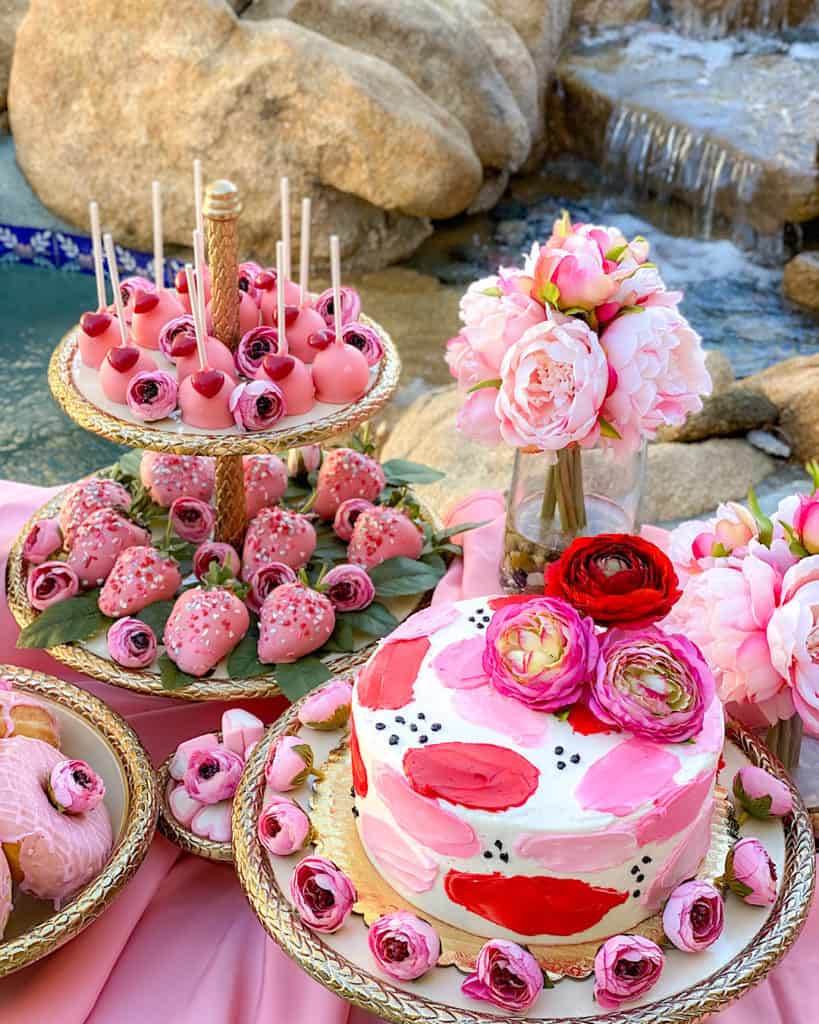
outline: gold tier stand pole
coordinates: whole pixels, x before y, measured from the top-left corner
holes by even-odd
[[[237,187],[231,182],[220,178],[207,186],[203,210],[206,221],[208,260],[211,276],[213,330],[216,337],[233,352],[239,343],[239,321],[240,297],[237,282],[238,260],[238,222],[242,207]],[[246,513],[242,456],[216,456],[214,493],[216,514],[215,533],[217,539],[237,546],[241,544],[246,524]]]

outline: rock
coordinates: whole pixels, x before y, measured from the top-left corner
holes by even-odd
[[[819,313],[819,252],[807,251],[799,254],[792,259],[785,265],[783,277],[783,290],[787,298],[809,309],[815,313]]]
[[[768,397],[779,409],[779,428],[792,446],[794,458],[803,463],[819,455],[819,406],[816,397],[819,392],[819,354],[808,356],[797,356],[783,361],[743,380],[743,386],[759,391]]]
[[[799,25],[816,14],[814,0],[781,0],[764,3],[758,0],[679,0],[671,0],[671,14],[675,26],[686,32],[699,35],[720,36],[743,29],[779,30]]]
[[[705,354],[706,367],[712,379],[712,394],[717,395],[729,389],[734,385],[735,377],[732,365],[729,358],[722,352],[717,350],[708,350]]]
[[[668,442],[694,442],[713,437],[720,437],[744,434],[753,429],[773,424],[778,420],[779,410],[765,395],[743,387],[736,387],[721,393],[704,398],[702,411],[689,415],[684,424],[676,427],[662,427],[658,432],[658,440]]]
[[[791,450],[790,446],[770,431],[760,430],[750,430],[746,436],[746,440],[753,446],[758,449],[775,458],[786,460],[790,458],[791,454]]]
[[[241,251],[272,260],[278,215],[276,179],[289,174],[294,207],[303,194],[312,195],[316,263],[326,259],[330,231],[340,234],[345,268],[381,265],[408,255],[430,231],[426,218],[451,216],[468,206],[481,186],[481,164],[462,125],[397,70],[382,61],[337,44],[287,20],[239,21],[227,5],[199,0],[148,0],[138,5],[113,5],[102,0],[88,0],[79,19],[62,0],[34,0],[20,27],[8,101],[20,167],[45,204],[72,223],[86,225],[88,198],[99,197],[103,221],[123,244],[150,245],[150,179],[162,179],[166,243],[189,244],[192,224],[191,159],[206,154],[205,175],[233,178],[239,186],[244,204]]]
[[[1,0],[0,5],[0,114],[6,110],[9,79],[17,29],[22,20],[30,0]],[[0,123],[4,119],[0,115]],[[8,130],[7,122],[4,130]]]
[[[651,0],[575,0],[572,10],[572,23],[576,26],[583,26],[605,27],[616,25],[621,25],[649,18],[651,11]]]

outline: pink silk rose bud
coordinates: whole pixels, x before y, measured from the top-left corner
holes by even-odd
[[[355,523],[361,513],[374,507],[372,502],[361,498],[353,498],[343,501],[339,506],[334,517],[333,528],[337,536],[347,543],[352,537]]]
[[[274,799],[263,808],[259,818],[257,827],[258,837],[263,846],[271,853],[277,856],[288,856],[304,848],[311,836],[311,827],[309,819],[300,806],[292,800],[280,797]]]
[[[287,460],[288,472],[291,476],[296,477],[304,476],[319,469],[322,459],[322,451],[319,445],[315,444],[300,447],[289,451]]]
[[[342,728],[348,722],[351,710],[352,688],[348,682],[340,678],[331,680],[319,689],[310,694],[301,705],[298,712],[298,719],[305,726],[322,731],[328,731]]]
[[[340,290],[341,306],[341,320],[343,325],[357,320],[361,310],[361,300],[356,290],[347,286],[342,286]],[[313,306],[329,327],[334,327],[334,294],[332,288],[328,288],[318,296]]]
[[[750,816],[761,819],[765,819],[783,817],[791,813],[793,806],[792,795],[787,785],[763,769],[746,763],[736,774],[733,781],[733,794],[737,805],[743,809],[740,815],[740,824]]]
[[[677,887],[672,893],[663,911],[663,928],[668,939],[676,948],[686,952],[698,952],[707,948],[719,938],[724,928],[724,902],[721,894],[711,883],[700,880],[692,880]]]
[[[280,562],[271,562],[255,571],[250,581],[250,588],[245,600],[248,607],[258,615],[266,598],[280,586],[286,583],[296,582],[297,577],[295,572],[290,566]]]
[[[267,355],[285,354],[280,351],[278,332],[275,327],[265,326],[260,326],[250,330],[242,336],[234,356],[237,369],[243,376],[254,379]]]
[[[149,625],[136,618],[127,617],[117,620],[107,632],[107,644],[110,655],[117,664],[131,668],[144,668],[151,664],[157,655],[157,642],[155,634]]]
[[[26,588],[29,602],[35,609],[42,611],[54,604],[75,596],[79,590],[79,578],[72,568],[64,562],[56,561],[47,561],[36,566],[28,572]]]
[[[495,613],[487,629],[483,661],[483,667],[496,690],[525,704],[537,711],[550,712],[557,711],[576,702],[583,692],[590,670],[597,657],[598,647],[592,619],[582,617],[566,602],[557,598],[535,598],[524,603],[508,605]]]
[[[127,404],[134,416],[143,421],[150,422],[157,421],[167,417],[176,409],[178,397],[178,384],[176,378],[164,371],[155,370],[138,373],[129,382],[126,393]]]
[[[594,964],[594,996],[599,1005],[606,1009],[615,1009],[642,996],[654,986],[662,973],[665,957],[661,948],[651,940],[635,935],[616,935],[605,941],[596,954]]]
[[[342,328],[342,340],[362,352],[369,367],[375,366],[382,359],[384,352],[383,345],[377,332],[371,327],[357,321],[352,321],[345,324]]]
[[[197,547],[193,559],[193,572],[200,581],[208,574],[212,562],[216,562],[219,567],[228,569],[238,578],[241,566],[240,558],[233,546],[225,542],[205,541]]]
[[[190,755],[184,777],[184,785],[189,795],[204,804],[215,804],[233,797],[241,777],[244,765],[243,759],[239,755],[223,746],[213,748],[196,750]]]
[[[569,234],[553,247],[546,247],[541,250],[534,270],[534,293],[539,300],[562,310],[580,309],[590,311],[606,302],[617,289],[617,282],[606,271],[603,256],[598,245],[593,239],[577,234]]]
[[[485,944],[478,955],[475,972],[462,983],[462,991],[471,998],[487,1001],[512,1011],[526,1011],[533,1005],[543,989],[543,976],[540,966],[531,953],[512,942],[495,938]]]
[[[49,778],[48,790],[52,803],[60,812],[70,814],[81,814],[91,811],[100,804],[105,795],[105,786],[102,780],[85,761],[78,760],[63,760],[54,765]]]
[[[265,767],[265,773],[268,784],[276,791],[285,792],[296,788],[306,781],[310,773],[320,777],[320,773],[314,767],[314,756],[312,748],[296,736],[286,735],[277,738],[270,749]]]
[[[303,922],[317,932],[330,933],[337,931],[343,925],[350,913],[357,898],[357,892],[348,877],[330,861],[320,856],[305,857],[296,867],[291,879],[291,898]]]
[[[62,547],[62,537],[58,519],[43,519],[34,524],[24,540],[22,551],[23,560],[30,564],[40,565]]]
[[[804,495],[800,497],[798,506],[793,517],[793,527],[798,536],[801,543],[809,555],[819,554],[819,493],[808,496]]]
[[[775,866],[762,843],[752,836],[739,840],[726,857],[724,880],[731,890],[748,904],[756,906],[769,906],[775,901],[777,893],[777,874]]]
[[[441,951],[439,936],[431,926],[411,913],[404,911],[398,911],[382,916],[370,926],[368,934],[368,945],[377,964],[386,974],[395,979],[407,981],[419,978],[436,965]]]
[[[169,513],[172,529],[182,539],[192,543],[201,543],[209,537],[213,528],[215,517],[213,509],[205,502],[193,497],[179,497],[171,504]]]
[[[229,407],[237,426],[242,430],[249,432],[257,432],[269,429],[285,416],[287,411],[285,397],[279,386],[272,381],[255,380],[238,384],[231,393]]]
[[[368,573],[361,566],[350,564],[343,564],[335,567],[329,571],[321,582],[320,589],[324,592],[338,612],[360,611],[368,607],[375,598],[375,587]]]

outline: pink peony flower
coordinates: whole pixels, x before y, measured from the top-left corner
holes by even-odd
[[[483,388],[468,395],[457,415],[456,426],[459,431],[477,443],[487,446],[494,446],[502,442],[500,424],[496,410],[496,402],[499,391],[495,388]]]
[[[493,373],[493,369],[480,354],[476,352],[462,333],[448,340],[446,344],[445,359],[451,375],[457,381],[458,387],[462,390],[466,390],[483,381],[497,377],[497,372]]]
[[[742,766],[736,774],[733,781],[733,792],[736,804],[748,815],[761,819],[768,819],[774,817],[783,817],[791,813],[793,806],[792,795],[787,785],[763,769],[753,765],[747,764]]]
[[[375,598],[375,587],[367,572],[361,566],[350,564],[342,564],[334,567],[323,578],[321,588],[338,612],[360,611],[368,607]]]
[[[23,543],[22,552],[23,560],[30,564],[41,564],[62,547],[62,537],[58,519],[41,519],[32,526]]]
[[[616,288],[609,300],[596,310],[599,323],[605,324],[612,320],[620,310],[626,307],[652,306],[659,305],[673,307],[677,306],[684,296],[679,291],[668,291],[656,267],[643,266],[628,256],[619,262],[617,267],[611,274],[616,283]]]
[[[223,746],[196,750],[190,754],[183,781],[189,795],[204,804],[215,804],[232,798],[240,780],[244,765],[243,759],[239,755]]]
[[[543,975],[538,963],[529,951],[512,942],[501,939],[493,939],[484,944],[477,958],[475,973],[467,977],[462,986],[462,991],[469,997],[489,1002],[514,1012],[526,1011],[535,1003],[543,988]]]
[[[286,564],[279,562],[272,562],[256,570],[250,580],[250,588],[245,601],[249,608],[257,614],[261,613],[262,606],[267,598],[275,589],[284,584],[294,582],[297,578],[295,571]]]
[[[70,814],[80,814],[89,812],[99,805],[104,798],[106,792],[104,782],[85,761],[78,760],[63,760],[54,765],[49,778],[48,789],[52,801],[59,811]]]
[[[700,880],[693,880],[678,886],[672,893],[663,911],[663,928],[668,939],[677,948],[685,952],[698,952],[707,948],[719,938],[724,928],[724,902],[721,894],[711,883]]]
[[[352,696],[352,687],[345,679],[335,678],[309,695],[301,705],[298,712],[299,721],[304,725],[314,729],[325,731],[339,729],[346,725],[350,715]]]
[[[237,426],[243,431],[254,432],[267,430],[285,416],[287,411],[285,397],[279,386],[272,381],[255,380],[238,384],[231,393],[229,407]]]
[[[483,667],[497,691],[540,711],[557,711],[578,701],[599,652],[592,619],[583,618],[565,601],[554,598],[535,598],[524,603],[509,605],[495,612],[486,632],[486,644],[483,655]]]
[[[216,562],[219,567],[229,569],[235,576],[239,576],[241,564],[239,556],[235,549],[228,543],[213,541],[205,541],[198,546],[193,556],[193,572],[200,581],[208,574],[211,564]]]
[[[775,866],[761,842],[752,836],[738,841],[726,857],[724,878],[729,887],[748,904],[756,906],[768,906],[774,903],[777,893],[777,874]]]
[[[271,788],[280,792],[285,792],[296,788],[304,782],[310,774],[319,774],[314,768],[314,757],[312,748],[298,737],[291,735],[277,737],[270,749],[265,767],[266,779]]]
[[[330,861],[322,857],[312,856],[300,860],[291,878],[291,898],[302,920],[316,932],[331,933],[337,931],[347,919],[357,898],[356,890],[347,876]]]
[[[389,977],[405,981],[414,980],[425,974],[437,963],[441,950],[439,937],[431,926],[407,911],[398,911],[382,916],[370,926],[368,934],[368,945],[377,964]]]
[[[599,438],[598,417],[609,385],[609,373],[605,355],[596,336],[583,321],[558,315],[531,329],[506,353],[500,372],[502,382],[495,405],[503,441],[516,447],[556,451],[574,443],[590,446]]]
[[[145,668],[153,662],[157,654],[157,639],[151,627],[137,618],[126,617],[118,620],[109,628],[107,635],[107,647],[112,658],[117,664],[131,668]]]
[[[215,515],[211,506],[197,498],[189,497],[179,497],[172,502],[169,511],[170,522],[174,531],[181,539],[198,544],[204,541],[210,536],[215,520]]]
[[[126,400],[130,410],[138,419],[148,422],[160,420],[169,416],[177,408],[178,386],[176,378],[169,373],[159,370],[138,372],[127,385]]]
[[[351,498],[342,502],[339,506],[334,517],[333,528],[337,536],[346,542],[351,539],[356,520],[361,513],[374,507],[372,502],[361,498]]]
[[[772,666],[781,676],[783,684],[790,683],[795,707],[810,734],[819,737],[819,555],[813,555],[802,559],[786,571],[782,580],[780,604],[772,613],[768,622],[766,634]]]
[[[534,271],[534,295],[540,301],[562,310],[584,310],[590,312],[610,299],[616,288],[616,283],[609,273],[606,260],[596,240],[576,230],[559,239],[556,244],[541,248]]]
[[[656,984],[664,967],[665,957],[661,948],[651,940],[635,935],[616,935],[605,941],[596,954],[594,964],[594,996],[599,1005],[605,1009],[616,1009],[625,1003],[635,1000],[647,992]]]
[[[799,538],[800,542],[810,556],[819,554],[819,494],[799,496],[799,502],[793,518],[793,526]]]
[[[75,596],[79,590],[79,580],[77,575],[69,565],[60,561],[45,561],[29,570],[26,586],[28,600],[35,609],[42,611],[52,605]]]
[[[304,848],[310,838],[311,828],[309,818],[298,804],[291,800],[278,796],[264,806],[258,820],[257,831],[260,842],[271,853],[277,856],[288,856]]]
[[[614,724],[636,735],[658,742],[682,742],[700,733],[706,709],[714,699],[715,685],[713,676],[697,648],[683,636],[666,633],[654,626],[641,629],[624,630],[617,628],[609,630],[602,639],[596,676],[592,682],[589,705],[594,714],[602,721]]]
[[[485,296],[470,309],[470,318],[466,321],[461,333],[480,363],[488,367],[488,377],[492,378],[497,376],[507,352],[529,329],[545,321],[544,309],[540,304],[522,293],[516,291],[509,294],[501,294],[497,296]]]

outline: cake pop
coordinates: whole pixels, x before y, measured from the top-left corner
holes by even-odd
[[[325,327],[324,319],[309,305],[308,279],[309,271],[310,220],[310,198],[304,198],[302,202],[302,214],[300,248],[299,301],[298,306],[285,306],[287,342],[290,354],[309,364],[314,361],[316,350],[308,344],[311,336]],[[277,315],[275,323],[279,324]]]
[[[150,292],[139,288],[134,297],[131,327],[133,341],[141,347],[154,350],[159,348],[159,338],[162,327],[169,321],[183,315],[185,311],[181,301],[172,291],[164,290],[164,257],[160,182],[154,181],[152,185],[152,201],[154,248],[154,289]]]
[[[122,300],[126,324],[130,325],[132,320],[136,300],[138,292],[152,293],[155,289],[153,282],[149,278],[139,275],[135,275],[122,279],[119,289]]]
[[[240,304],[239,309],[239,321],[240,333],[244,334],[259,325],[260,314],[259,307],[254,299],[246,291],[239,289]],[[208,325],[212,324],[212,298],[206,308],[206,316]]]
[[[178,271],[175,277],[175,289],[178,298],[183,307],[185,313],[190,314],[191,310],[191,306],[190,297],[188,291],[188,284],[184,269]],[[204,288],[204,292],[206,304],[210,302],[211,296],[211,276],[209,268],[204,264],[202,268],[202,273]]]
[[[311,344],[318,349],[312,368],[316,396],[319,401],[342,405],[357,401],[366,393],[369,380],[369,369],[366,358],[357,348],[344,343],[342,332],[340,282],[340,256],[338,236],[334,235],[330,239],[332,285],[334,293],[334,334],[331,340],[326,331],[316,335],[311,340]]]
[[[262,272],[263,268],[257,263],[253,261],[246,261],[239,264],[238,271],[238,286],[240,291],[244,292],[251,298],[252,298],[258,307],[261,297],[258,289],[255,284],[255,280],[258,274]]]
[[[277,274],[275,268],[269,267],[256,276],[255,284],[260,294],[260,310],[262,323],[266,325],[273,325],[277,312]],[[284,280],[285,302],[287,306],[298,308],[301,293],[298,285],[292,281]]]
[[[200,368],[200,364],[195,335],[179,335],[172,348],[172,357],[176,363],[177,377],[180,383],[189,376]],[[232,377],[236,376],[236,369],[233,355],[225,345],[213,336],[208,335],[205,340],[205,356],[208,366],[225,373]]]
[[[119,326],[113,314],[106,309],[106,289],[102,259],[102,248],[98,204],[92,201],[89,208],[91,225],[93,257],[97,290],[97,310],[83,313],[80,319],[80,329],[78,333],[78,347],[83,364],[97,370],[109,350],[122,342]]]

